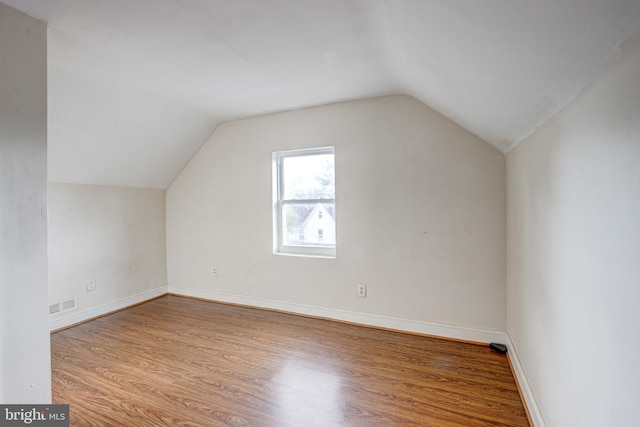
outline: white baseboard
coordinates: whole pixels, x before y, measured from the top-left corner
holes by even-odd
[[[50,321],[50,331],[54,331],[60,329],[79,323],[81,323],[106,314],[123,309],[166,294],[167,292],[167,284],[159,287],[117,300],[84,310],[71,312],[61,317],[52,317]]]
[[[336,320],[387,329],[480,343],[488,343],[492,342],[506,344],[506,334],[502,332],[435,323],[352,311],[259,298],[217,291],[192,288],[169,284],[168,289],[169,293],[178,295],[198,298],[208,300],[276,310],[316,317]]]
[[[530,416],[533,423],[534,427],[546,427],[546,423],[543,417],[532,390],[525,372],[521,363],[516,349],[508,334],[506,336],[507,341],[508,353],[515,376]]]

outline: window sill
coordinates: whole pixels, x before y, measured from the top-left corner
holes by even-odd
[[[272,254],[277,255],[292,257],[314,258],[327,259],[336,259],[336,255],[328,255],[310,254],[302,253],[280,252],[275,252]]]

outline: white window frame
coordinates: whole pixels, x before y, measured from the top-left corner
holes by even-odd
[[[272,158],[273,166],[273,254],[288,255],[307,256],[329,258],[336,258],[337,234],[336,202],[335,199],[283,199],[284,191],[284,171],[283,160],[288,157],[294,157],[325,154],[333,154],[335,163],[335,146],[286,151],[274,152]],[[287,204],[295,204],[298,203],[303,204],[312,203],[333,203],[334,209],[334,219],[336,222],[336,245],[330,247],[324,246],[320,247],[304,245],[285,245],[283,241],[283,233],[282,218],[283,206]],[[334,170],[334,180],[335,178],[335,168]]]

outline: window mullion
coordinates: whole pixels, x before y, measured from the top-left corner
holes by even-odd
[[[284,199],[279,201],[283,204],[315,204],[319,203],[324,204],[330,204],[335,203],[335,199]]]

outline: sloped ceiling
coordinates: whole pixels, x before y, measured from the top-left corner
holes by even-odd
[[[5,4],[49,23],[49,180],[76,183],[166,188],[219,123],[230,119],[359,98],[401,93],[417,98],[501,150],[508,151],[576,97],[589,84],[621,56],[620,44],[640,30],[640,0],[151,0],[0,0]]]

